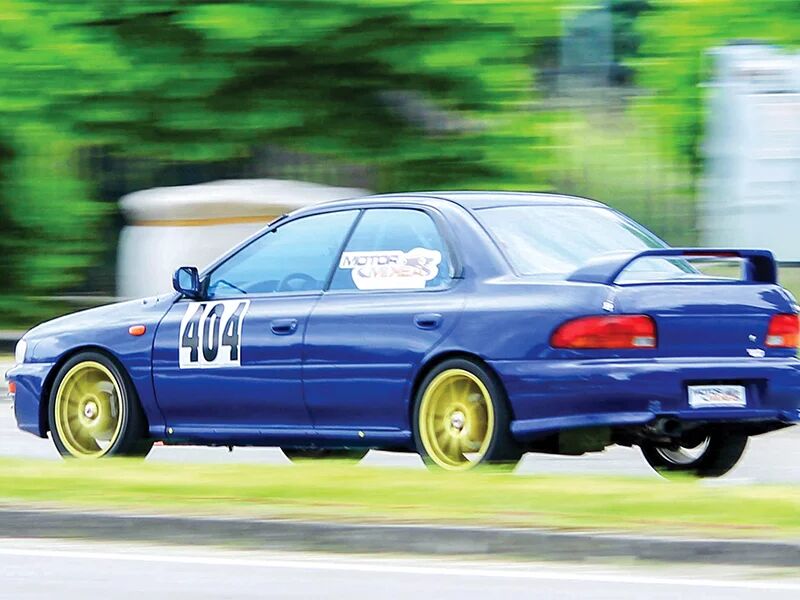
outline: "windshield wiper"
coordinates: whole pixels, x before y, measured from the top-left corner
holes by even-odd
[[[218,279],[217,285],[223,284],[236,290],[240,292],[244,295],[248,294],[246,291],[232,283],[224,279],[220,279],[219,281]]]

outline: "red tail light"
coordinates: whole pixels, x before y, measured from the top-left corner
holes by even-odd
[[[766,343],[767,347],[784,348],[797,348],[800,343],[800,317],[795,314],[777,314],[772,317],[767,334]]]
[[[551,337],[551,345],[556,348],[587,349],[642,349],[655,348],[657,344],[656,328],[653,319],[646,315],[605,315],[583,317],[568,321],[560,326]]]

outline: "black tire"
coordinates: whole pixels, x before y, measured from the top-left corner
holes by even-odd
[[[421,429],[420,412],[425,392],[433,381],[444,372],[455,370],[463,370],[473,374],[482,382],[488,392],[494,413],[494,427],[484,454],[468,466],[457,470],[469,469],[489,465],[506,470],[512,470],[522,457],[523,451],[512,437],[510,426],[512,418],[506,393],[494,374],[481,364],[472,360],[459,358],[446,360],[433,368],[424,378],[415,394],[412,426],[416,449],[426,465],[433,470],[448,469],[430,455],[424,444]]]
[[[59,389],[66,375],[76,366],[89,362],[98,363],[107,369],[115,379],[121,396],[119,400],[123,408],[119,433],[101,457],[119,456],[145,458],[153,446],[153,440],[148,438],[147,423],[136,392],[126,373],[117,366],[115,362],[105,355],[97,352],[81,352],[71,358],[60,368],[51,388],[48,400],[48,417],[51,434],[55,447],[62,456],[68,458],[84,458],[71,452],[60,435],[56,420],[56,400]]]
[[[691,461],[679,462],[670,458],[670,449],[650,443],[641,443],[641,449],[644,457],[651,467],[664,477],[674,474],[686,474],[698,477],[709,478],[720,477],[729,471],[737,464],[744,452],[748,441],[748,436],[744,434],[721,431],[710,432],[706,439],[700,443],[705,445],[704,451]]]
[[[369,452],[369,448],[352,448],[336,449],[314,448],[280,448],[287,458],[293,462],[299,462],[311,460],[337,460],[355,463],[359,462]]]

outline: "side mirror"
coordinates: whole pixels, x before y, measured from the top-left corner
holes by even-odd
[[[178,292],[191,299],[199,299],[201,295],[201,287],[198,269],[192,266],[184,266],[177,269],[173,276],[173,288]]]

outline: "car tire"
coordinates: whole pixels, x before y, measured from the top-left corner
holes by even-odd
[[[342,449],[308,448],[281,448],[281,450],[288,459],[293,462],[299,462],[311,460],[336,460],[357,463],[368,453],[369,449],[350,448]]]
[[[524,452],[513,438],[510,430],[511,414],[504,389],[494,375],[480,363],[466,359],[449,359],[437,365],[424,377],[414,398],[413,422],[414,439],[417,451],[429,468],[456,471],[466,470],[485,465],[492,465],[509,470],[514,469]]]
[[[663,476],[668,477],[673,474],[685,474],[706,478],[720,477],[729,471],[737,464],[744,452],[748,441],[748,436],[744,434],[722,431],[716,431],[711,433],[692,450],[702,449],[696,454],[689,453],[687,448],[680,447],[676,449],[668,448],[651,443],[645,443],[641,444],[642,453],[650,466]]]
[[[60,368],[51,388],[48,400],[48,415],[50,430],[55,447],[62,456],[70,458],[95,458],[117,456],[144,458],[152,448],[153,440],[148,438],[146,420],[135,390],[126,373],[107,356],[97,352],[82,352],[72,357]]]

